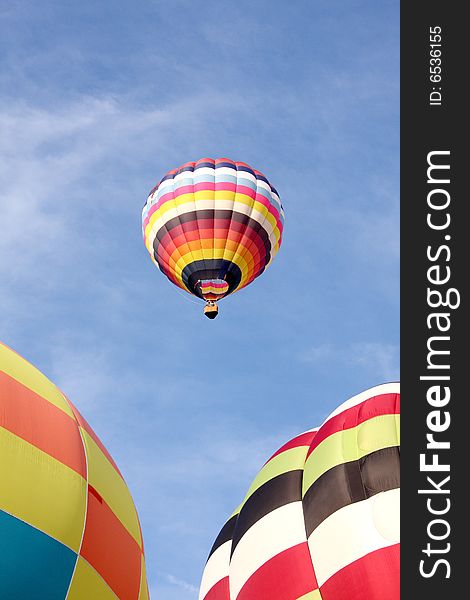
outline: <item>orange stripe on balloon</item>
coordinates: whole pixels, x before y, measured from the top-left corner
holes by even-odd
[[[267,263],[264,257],[260,257],[258,253],[254,254],[247,249],[245,249],[246,251],[243,256],[244,260],[247,261],[246,272],[242,279],[238,288],[236,289],[240,289],[246,285],[258,276]],[[162,251],[162,254],[158,257],[166,264],[166,268],[172,273],[174,279],[178,278],[178,282],[182,282],[181,275],[176,275],[175,270],[176,264],[175,257],[179,259],[180,257],[179,253],[176,250],[173,257],[168,256],[167,253]],[[243,250],[243,247],[238,244],[236,247]],[[191,261],[190,256],[187,261],[188,265]],[[186,289],[182,283],[177,284]]]
[[[0,425],[6,429],[69,467],[86,479],[86,460],[78,425],[74,419],[48,401],[5,373],[0,371],[0,394],[2,398],[2,409],[0,413]]]
[[[208,249],[215,248],[225,249],[226,245],[226,238],[233,243],[231,247],[229,244],[229,249],[237,249],[248,263],[245,276],[240,284],[239,289],[254,279],[267,264],[269,257],[266,257],[266,250],[263,244],[260,243],[258,238],[252,239],[245,232],[241,232],[231,229],[222,235],[218,234],[218,239],[214,240],[212,236],[214,235],[213,231],[206,230],[209,236],[209,242]],[[205,230],[197,232],[193,231],[191,237],[195,239],[195,247],[187,244],[189,230],[186,234],[181,233],[173,238],[166,237],[167,243],[158,247],[158,255],[159,261],[164,263],[166,267],[171,273],[180,282],[181,278],[175,275],[176,261],[180,259],[183,245],[186,251],[192,251],[200,249],[200,236]],[[177,284],[182,287],[181,283]]]
[[[89,485],[87,516],[84,537],[80,553],[93,567],[108,584],[120,600],[134,600],[138,597],[140,586],[141,558],[141,551],[137,543],[99,494],[93,487]]]
[[[67,400],[79,424],[90,436],[98,446],[103,453],[111,464],[121,477],[123,477],[117,465],[101,441],[86,420],[77,409],[70,400],[66,396],[66,400]]]
[[[191,242],[188,244],[183,244],[173,251],[170,257],[169,264],[172,269],[175,269],[176,263],[181,257],[181,255],[194,252],[200,251],[200,244],[195,242]],[[215,246],[213,239],[212,242],[206,249],[217,247],[221,249],[226,249],[232,252],[236,252],[240,254],[248,249],[229,239],[227,240],[221,240],[222,244],[219,246]],[[248,264],[248,268],[255,263],[255,259],[250,251],[246,253],[248,254],[243,256]],[[191,259],[188,259],[187,263],[191,262]]]

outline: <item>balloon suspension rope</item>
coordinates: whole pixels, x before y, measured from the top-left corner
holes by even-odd
[[[173,292],[180,296],[186,301],[196,304],[200,307],[200,302],[194,298],[194,296],[190,294],[184,292],[179,288],[171,284],[171,288]]]

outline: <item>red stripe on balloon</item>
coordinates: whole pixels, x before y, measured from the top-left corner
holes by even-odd
[[[399,543],[391,546],[374,551],[348,565],[329,578],[320,588],[321,596],[323,600],[373,600],[400,600],[400,560]]]
[[[210,163],[213,165],[217,164],[216,163],[216,161],[214,159],[210,158],[202,158],[196,162],[196,166],[197,166],[203,163]]]
[[[307,457],[311,454],[316,447],[326,438],[337,432],[355,427],[360,424],[372,418],[389,414],[400,414],[400,394],[392,393],[388,393],[369,398],[357,405],[345,410],[332,418],[322,425],[318,433],[315,437],[309,449]]]
[[[257,600],[264,599],[287,600],[296,600],[300,597],[318,588],[310,556],[308,545],[306,542],[290,548],[280,553],[261,566],[245,583],[237,596],[237,600]]]
[[[247,250],[258,262],[265,261],[266,249],[262,241],[258,239],[260,243],[254,242],[250,237],[235,231],[223,232],[217,229],[214,230],[204,229],[202,230],[183,233],[178,236],[165,238],[167,241],[159,246],[158,251],[160,253],[160,248],[166,252],[169,256],[173,256],[175,252],[180,250],[184,245],[192,242],[220,240],[224,240],[232,242],[244,254]],[[199,244],[197,250],[203,246]]]
[[[221,239],[230,239],[234,241],[240,240],[245,237],[256,245],[259,253],[263,256],[266,254],[266,247],[262,239],[257,230],[247,224],[228,219],[219,219],[194,219],[193,221],[177,225],[168,231],[160,240],[159,245],[166,249],[173,241],[176,250],[179,244],[179,236],[185,235],[187,239],[197,239],[198,236],[204,239],[212,239],[215,237]],[[168,254],[172,253],[167,249]]]
[[[205,596],[203,600],[230,600],[229,581],[228,575],[217,582],[209,591]]]
[[[288,450],[299,447],[304,446],[310,446],[317,432],[318,431],[309,431],[311,432],[306,432],[294,438],[285,444],[278,450],[273,454],[265,464],[271,460],[276,456]]]
[[[159,247],[157,255],[159,260],[168,265],[170,270],[175,268],[176,261],[179,259],[182,253],[186,254],[187,251],[191,251],[187,245],[186,240],[183,239],[177,246],[172,242],[168,244],[166,248]],[[251,245],[251,248],[245,248],[239,243],[237,243],[238,249],[243,251],[243,256],[247,264],[248,273],[255,269],[259,270],[260,268],[265,266],[266,263],[264,255],[260,257],[258,252],[255,246]],[[197,245],[192,250],[199,250],[201,246]],[[187,262],[188,263],[192,262],[191,261],[190,257]],[[172,255],[168,253],[172,251]],[[194,240],[192,243],[195,244]]]

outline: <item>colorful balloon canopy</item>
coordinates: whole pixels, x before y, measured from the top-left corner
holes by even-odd
[[[205,568],[200,589],[199,600],[399,600],[399,384],[386,384],[368,390],[350,399],[331,414],[320,427],[297,436],[279,449],[263,467],[253,482],[242,504],[228,520],[214,543]]]
[[[196,162],[191,162],[168,172],[150,194],[142,214],[142,226],[145,245],[153,261],[173,284],[207,302],[212,303],[248,285],[266,269],[278,251],[282,241],[284,213],[278,194],[263,174],[244,163],[224,158],[214,159],[204,158]]]
[[[0,596],[5,599],[64,600],[148,600],[142,537],[136,510],[129,491],[116,464],[89,425],[67,398],[40,372],[8,347],[0,344]]]

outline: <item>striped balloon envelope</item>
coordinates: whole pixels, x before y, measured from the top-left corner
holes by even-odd
[[[137,513],[128,488],[117,466],[92,429],[78,411],[51,381],[24,359],[0,343],[0,598],[15,600],[148,600],[148,595],[142,537]]]
[[[168,172],[151,192],[142,212],[142,226],[145,245],[153,261],[172,283],[189,293],[204,300],[210,304],[248,285],[264,271],[278,252],[282,239],[284,212],[277,192],[262,173],[241,162],[236,162],[226,158],[212,159],[204,158],[196,162],[191,162]]]
[[[214,543],[203,574],[199,596],[200,600],[399,600],[399,384],[385,384],[366,391],[350,399],[331,414],[320,427],[297,436],[279,449],[265,464],[253,482],[242,504],[228,520]]]

